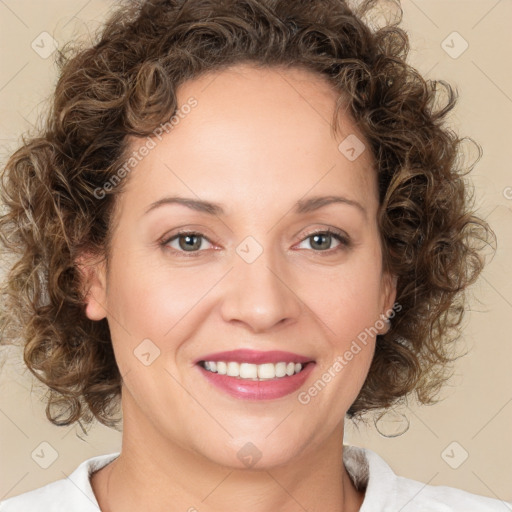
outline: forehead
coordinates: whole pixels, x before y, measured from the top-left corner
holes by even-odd
[[[137,163],[129,187],[141,201],[158,198],[165,191],[199,196],[203,199],[243,206],[242,202],[253,201],[263,207],[285,201],[332,191],[351,195],[354,200],[367,203],[373,198],[375,204],[369,204],[369,211],[377,206],[376,182],[373,160],[368,147],[364,148],[364,138],[349,115],[341,113],[339,135],[333,138],[330,125],[338,94],[330,83],[319,74],[300,68],[260,68],[245,64],[220,71],[210,72],[182,84],[177,91],[178,109],[194,98],[196,106],[185,110],[171,130],[161,138],[147,156]],[[345,138],[352,143],[357,140],[364,149],[356,159],[348,159]],[[136,151],[147,141],[132,139],[131,149]]]

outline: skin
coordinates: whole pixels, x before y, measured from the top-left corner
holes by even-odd
[[[83,263],[88,275],[87,316],[94,321],[107,317],[118,367],[123,377],[122,404],[124,422],[122,452],[118,459],[92,475],[93,490],[103,511],[168,510],[232,511],[243,507],[244,512],[322,510],[352,512],[360,509],[365,493],[356,491],[342,463],[344,415],[361,390],[373,356],[376,338],[372,338],[306,406],[297,400],[298,391],[276,400],[250,401],[234,398],[211,386],[192,363],[199,357],[212,352],[242,348],[289,351],[309,356],[317,365],[300,391],[307,390],[349,347],[358,334],[375,323],[394,304],[397,283],[382,270],[382,256],[377,222],[378,194],[372,158],[368,149],[352,162],[337,147],[350,133],[365,141],[350,118],[343,113],[340,136],[332,137],[329,126],[337,94],[322,76],[300,69],[259,69],[247,64],[240,65],[187,82],[178,89],[178,106],[194,95],[199,104],[136,165],[118,199],[108,274],[103,263]],[[170,203],[143,214],[150,204],[170,194],[222,203],[224,215],[211,215]],[[293,205],[300,199],[338,194],[360,203],[364,210],[345,203],[334,203],[309,213],[293,214]],[[179,238],[162,247],[158,242],[175,234],[179,227],[201,232],[206,238],[197,239],[196,257],[187,257]],[[264,251],[253,263],[247,263],[235,250],[248,235],[253,237]],[[149,366],[143,365],[133,352],[148,337],[161,353]],[[348,248],[334,238],[316,242],[309,233],[329,228],[340,230],[352,240]],[[247,467],[236,454],[249,441],[262,453],[254,467]],[[145,141],[131,141],[134,151]]]

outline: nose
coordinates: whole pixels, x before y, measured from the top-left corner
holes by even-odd
[[[296,322],[304,308],[304,304],[294,288],[293,280],[290,272],[284,269],[285,263],[279,264],[271,256],[270,251],[265,251],[251,264],[240,257],[235,257],[234,267],[228,275],[224,283],[224,290],[221,311],[223,319],[227,322],[244,324],[254,332],[266,332],[274,327]]]

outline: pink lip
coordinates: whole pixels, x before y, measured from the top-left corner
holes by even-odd
[[[208,354],[203,356],[195,361],[195,364],[204,361],[244,362],[255,364],[286,362],[305,363],[313,361],[312,358],[289,352],[281,351],[256,351],[248,349],[238,349],[240,350],[227,351]]]
[[[195,365],[203,375],[216,387],[236,398],[250,400],[268,400],[280,398],[296,391],[302,386],[315,366],[315,362],[309,362],[299,373],[289,376],[261,381],[256,381],[223,375],[211,372],[199,365]],[[206,359],[211,361],[216,359]]]

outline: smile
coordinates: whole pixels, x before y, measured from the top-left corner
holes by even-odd
[[[222,361],[201,361],[200,364],[208,371],[221,375],[225,375],[241,379],[256,380],[266,380],[278,378],[282,378],[296,374],[302,371],[302,363],[286,362],[255,364],[244,362],[241,363],[233,361],[226,362]]]
[[[246,363],[215,361],[200,361],[195,366],[208,381],[212,388],[237,399],[249,401],[273,400],[285,397],[299,390],[304,384],[316,365],[313,361],[302,363],[285,362],[256,364]],[[240,373],[247,375],[255,375],[255,370],[257,377],[241,377]],[[290,367],[290,373],[293,363],[293,374],[289,375],[286,371]],[[285,369],[284,376],[279,376]]]

